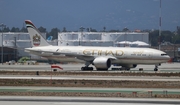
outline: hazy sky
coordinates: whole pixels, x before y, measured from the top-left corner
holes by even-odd
[[[21,28],[23,26],[24,20],[30,20],[38,27],[43,26],[49,31],[53,28],[58,27],[62,32],[63,26],[68,30],[74,31],[79,29],[82,25],[85,29],[90,27],[98,30],[103,30],[103,27],[106,27],[107,30],[116,29],[122,30],[125,26],[131,30],[139,29],[143,30],[144,29],[159,29],[159,0],[0,0],[0,23],[5,23],[8,27],[12,28],[13,26]],[[162,30],[168,30],[175,31],[177,26],[180,26],[180,0],[162,0]]]

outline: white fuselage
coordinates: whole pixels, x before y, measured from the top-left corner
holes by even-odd
[[[61,62],[79,62],[90,61],[94,60],[94,58],[101,56],[103,57],[112,58],[112,64],[158,64],[163,63],[168,61],[170,57],[165,53],[165,52],[154,49],[148,48],[136,48],[118,47],[101,47],[77,46],[44,46],[46,47],[40,46],[42,47],[25,48],[27,49],[24,49],[30,53],[44,57],[45,57],[49,59],[57,60]]]

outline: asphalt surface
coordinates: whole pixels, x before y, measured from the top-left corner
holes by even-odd
[[[84,88],[80,87],[35,87],[27,86],[29,87],[20,86],[22,87],[18,86],[0,86],[0,92],[82,92],[80,93],[86,92],[93,93],[91,92],[98,93],[120,93],[118,92],[123,93],[130,93],[134,92],[141,93],[148,93],[150,91],[154,92],[152,93],[155,94],[165,94],[166,91],[168,95],[169,94],[180,94],[180,89],[167,89],[151,88],[94,88],[82,87]]]
[[[24,104],[29,105],[37,105],[41,104],[46,105],[54,105],[58,104],[63,105],[90,105],[94,104],[99,105],[103,105],[101,104],[107,105],[111,104],[112,105],[161,105],[167,104],[165,105],[180,105],[180,100],[170,99],[160,99],[134,98],[110,98],[84,97],[38,97],[32,96],[34,97],[18,96],[0,96],[0,105],[11,104],[16,105],[20,105]],[[21,87],[1,86],[0,89],[1,92],[7,91],[8,92],[17,91],[21,91],[28,92],[26,91],[41,92],[54,92],[88,92],[122,92],[131,93],[135,91],[140,93],[144,92],[153,91],[153,93],[162,94],[166,91],[167,91],[169,95],[171,93],[176,94],[180,94],[180,90],[178,89],[156,89],[148,88],[144,89],[140,88],[120,88],[83,88],[69,88],[57,87],[59,88],[53,87]],[[97,80],[95,79],[104,80],[140,80],[167,81],[180,81],[180,77],[160,77],[154,76],[150,77],[136,76],[138,77],[132,76],[52,76],[32,76],[12,75],[0,75],[0,78],[13,79],[52,79],[84,79]],[[0,65],[0,70],[21,71],[51,71],[50,65],[48,64],[41,64],[39,65]],[[180,63],[163,63],[159,68],[159,72],[180,72]],[[64,69],[60,72],[71,71],[80,71],[80,68],[85,65],[81,64],[57,64],[63,68]],[[132,69],[131,71],[137,71],[138,73],[139,68],[143,68],[145,73],[146,72],[154,72],[153,69],[154,69],[154,65],[138,65],[137,68]],[[113,71],[108,71],[111,72],[115,72]],[[93,71],[96,72],[98,71]]]
[[[64,80],[62,79],[71,80],[130,80],[135,81],[139,80],[148,81],[180,81],[180,78],[178,77],[168,77],[152,76],[87,76],[75,75],[55,76],[53,74],[51,78],[51,75],[47,76],[38,76],[34,75],[36,76],[22,75],[0,75],[0,79],[44,79],[48,80],[53,79],[60,79]]]
[[[25,96],[18,96],[20,97],[14,96],[0,96],[0,104],[3,105],[33,105],[60,105],[93,105],[91,104],[100,105],[110,105],[108,104],[115,105],[165,105],[178,105],[180,104],[180,100],[172,99],[152,99],[146,98],[142,99],[130,98],[109,98],[89,97],[47,97]]]

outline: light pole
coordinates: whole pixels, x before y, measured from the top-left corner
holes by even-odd
[[[81,32],[81,40],[79,41],[79,45],[82,45],[83,37],[83,31],[85,28],[81,26],[81,28],[79,28]],[[81,41],[81,42],[80,43],[80,41]]]
[[[160,0],[160,4],[159,13],[159,50],[161,50],[161,0]]]
[[[0,26],[1,28],[2,26],[2,31],[1,29],[2,33],[2,40],[1,53],[1,62],[3,66],[3,31],[6,26],[5,24],[4,26],[3,22]]]
[[[176,34],[172,37],[173,39],[173,54],[174,56],[173,61],[177,60],[176,59],[176,55],[175,53],[176,43],[175,45],[176,41]]]

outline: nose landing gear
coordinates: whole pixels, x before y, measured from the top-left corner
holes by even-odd
[[[158,66],[155,66],[154,71],[158,71]]]
[[[158,66],[162,65],[160,64],[156,64],[154,70],[154,71],[158,71]]]

